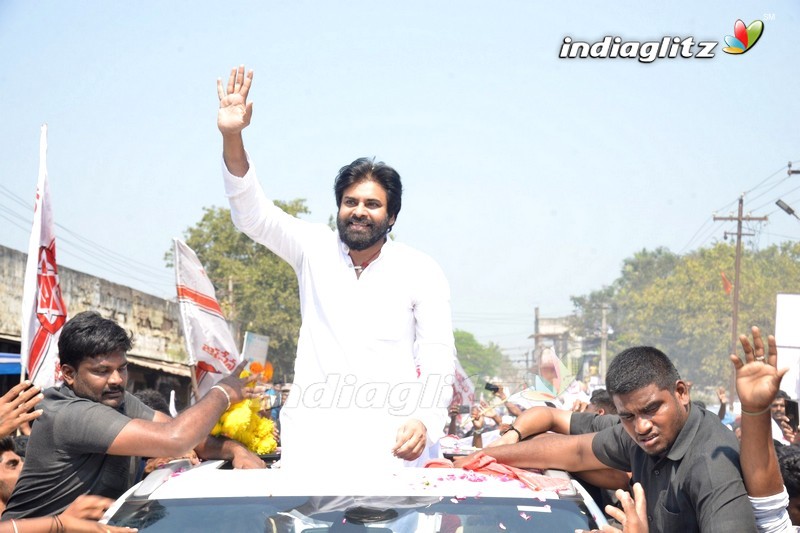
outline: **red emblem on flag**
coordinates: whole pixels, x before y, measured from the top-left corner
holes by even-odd
[[[37,329],[32,342],[28,359],[28,370],[30,374],[34,374],[49,344],[52,335],[56,334],[62,327],[66,321],[66,307],[63,300],[58,279],[57,266],[55,259],[55,240],[47,247],[40,247],[37,268],[38,293],[36,315],[40,325]],[[60,376],[60,368],[55,369],[56,376]]]
[[[40,247],[37,274],[39,290],[37,308],[37,319],[45,330],[52,335],[59,331],[66,321],[66,308],[64,304],[59,284],[57,266],[55,258],[55,240],[47,247]]]

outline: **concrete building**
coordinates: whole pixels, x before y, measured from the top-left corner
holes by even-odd
[[[171,389],[176,391],[176,404],[179,409],[189,404],[191,389],[190,368],[186,365],[187,357],[180,323],[178,302],[157,297],[100,278],[59,266],[59,280],[69,317],[86,310],[95,310],[105,317],[113,319],[134,335],[134,347],[127,356],[130,364],[128,390],[133,391],[148,388],[159,390],[168,400]],[[0,353],[19,354],[21,338],[21,312],[26,254],[0,245]],[[19,366],[15,374],[0,374],[0,394],[19,381]],[[10,367],[4,366],[7,373]]]

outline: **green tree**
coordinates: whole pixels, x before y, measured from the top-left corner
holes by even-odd
[[[504,357],[499,346],[493,343],[483,345],[477,341],[472,333],[456,329],[454,333],[456,349],[459,361],[465,372],[473,381],[476,387],[480,385],[485,378],[497,375],[503,367]]]
[[[285,262],[262,245],[255,242],[235,228],[227,208],[212,207],[205,209],[201,220],[185,232],[185,242],[194,250],[216,288],[218,298],[227,318],[238,322],[245,330],[269,336],[269,360],[273,363],[275,380],[292,381],[296,346],[300,325],[300,309],[297,280],[293,269]],[[276,201],[277,206],[292,215],[309,213],[304,200],[297,199],[287,203]],[[167,252],[167,260],[171,261],[171,253]]]
[[[653,345],[671,356],[683,378],[707,385],[725,384],[730,374],[729,362],[732,297],[724,292],[720,272],[733,279],[735,247],[723,242],[710,247],[696,250],[681,257],[661,248],[651,252],[644,250],[624,262],[621,276],[609,286],[585,296],[573,297],[576,327],[586,336],[598,335],[598,311],[601,304],[609,305],[608,321],[615,331],[609,343],[609,353],[613,354],[633,345]],[[800,244],[793,243],[743,253],[741,264],[739,330],[744,333],[752,325],[759,325],[765,331],[774,331],[776,295],[781,292],[795,293],[800,291]]]
[[[239,323],[246,330],[270,336],[269,358],[275,369],[275,379],[291,381],[300,326],[300,314],[297,279],[293,270],[286,262],[236,229],[231,221],[229,208],[206,208],[200,221],[185,232],[185,242],[194,250],[216,288],[217,296],[226,317]],[[493,376],[510,366],[498,346],[492,343],[486,346],[479,343],[471,333],[455,330],[457,353],[468,376]],[[284,211],[295,216],[309,213],[304,201],[300,199],[288,203],[274,202]],[[167,263],[172,263],[172,251],[168,251],[166,257]],[[332,217],[328,224],[335,226]]]

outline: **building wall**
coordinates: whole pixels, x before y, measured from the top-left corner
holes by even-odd
[[[112,318],[134,335],[134,346],[128,354],[160,362],[184,364],[187,360],[177,302],[156,297],[134,289],[64,267],[59,267],[59,281],[69,317],[86,310],[96,310],[104,317]],[[21,312],[25,265],[27,254],[0,245],[0,352],[19,353],[21,337]],[[180,410],[190,402],[191,386],[187,371],[182,375],[131,364],[129,368],[128,390],[133,392],[145,388],[158,389],[168,400],[171,389],[176,391],[176,405]],[[20,379],[16,376],[4,376],[0,381],[0,394],[4,392]]]
[[[98,311],[102,316],[116,320],[121,326],[134,334],[135,342],[130,354],[152,359],[180,363],[185,362],[187,358],[180,325],[178,304],[134,289],[64,267],[59,267],[59,280],[69,317],[88,309]],[[26,254],[0,245],[0,338],[19,342],[21,335],[21,311]]]

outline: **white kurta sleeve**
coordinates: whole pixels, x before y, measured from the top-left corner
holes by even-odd
[[[249,169],[245,176],[239,177],[232,175],[222,160],[222,169],[226,195],[229,199],[232,220],[236,227],[255,241],[265,246],[290,264],[297,271],[304,255],[302,241],[310,224],[286,213],[267,198],[257,178],[255,168],[248,156]]]

